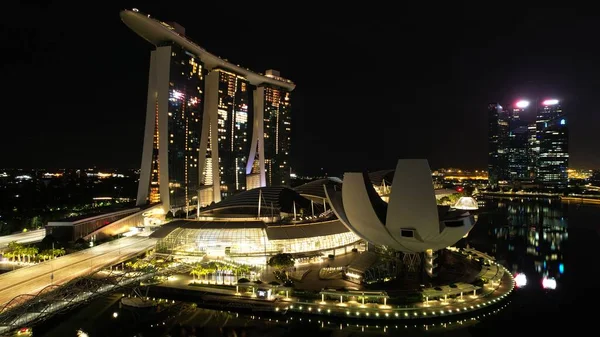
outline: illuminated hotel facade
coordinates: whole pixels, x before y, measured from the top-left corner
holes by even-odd
[[[140,177],[137,198],[138,205],[161,202],[164,210],[186,210],[217,202],[236,193],[258,187],[289,185],[289,161],[291,138],[291,108],[290,93],[296,87],[291,81],[283,78],[274,70],[269,70],[263,75],[230,63],[208,52],[185,37],[185,29],[176,23],[169,24],[154,19],[134,9],[121,11],[121,20],[131,29],[156,47],[151,53],[145,128]]]

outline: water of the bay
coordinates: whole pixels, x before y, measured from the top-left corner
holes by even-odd
[[[353,336],[400,335],[423,336],[441,334],[457,336],[507,336],[529,334],[552,336],[572,332],[594,330],[600,295],[600,264],[596,253],[600,245],[600,206],[542,200],[486,200],[479,212],[477,225],[465,240],[461,240],[458,245],[468,245],[494,256],[514,274],[521,273],[526,275],[527,285],[518,289],[509,298],[506,307],[496,313],[481,312],[475,320],[467,319],[464,324],[457,324],[455,319],[406,325],[404,321],[358,321],[294,315],[261,317],[240,313],[196,308],[190,303],[179,303],[157,316],[139,312],[131,312],[118,307],[119,295],[107,296],[34,327],[34,336],[75,336],[75,331],[80,328],[92,336],[293,336]],[[556,279],[556,290],[544,289],[542,284],[543,277]]]

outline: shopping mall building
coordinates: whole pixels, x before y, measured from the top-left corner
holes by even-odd
[[[364,250],[364,242],[343,224],[332,211],[326,198],[323,185],[339,189],[342,182],[333,178],[318,180],[293,189],[285,187],[263,187],[240,193],[202,210],[198,219],[192,220],[176,220],[166,224],[152,234],[158,240],[156,252],[160,254],[166,254],[183,257],[208,257],[231,260],[238,263],[257,265],[264,265],[268,257],[278,253],[291,253],[298,261],[319,259],[323,256],[344,254],[355,250]]]

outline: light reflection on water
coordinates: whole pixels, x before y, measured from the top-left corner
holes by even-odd
[[[478,312],[473,316],[440,319],[436,322],[416,322],[409,324],[380,321],[358,321],[291,314],[283,316],[261,316],[206,309],[192,309],[188,304],[182,304],[181,308],[174,308],[171,317],[148,321],[141,316],[126,318],[128,314],[119,314],[119,325],[124,335],[143,331],[145,336],[161,336],[169,329],[174,337],[179,335],[179,328],[174,328],[177,324],[200,327],[197,335],[223,335],[219,329],[235,328],[238,332],[245,330],[246,336],[328,336],[338,334],[340,329],[353,336],[392,335],[406,334],[413,335],[427,335],[438,333],[471,336],[505,335],[514,331],[513,324],[529,324],[534,330],[543,327],[538,325],[549,317],[554,317],[564,309],[565,292],[574,296],[595,286],[581,282],[582,269],[590,268],[590,262],[581,261],[581,256],[588,256],[587,245],[600,242],[598,235],[600,220],[600,207],[563,204],[557,201],[523,201],[517,199],[510,201],[487,200],[479,215],[477,224],[466,239],[460,242],[459,246],[470,246],[493,255],[515,275],[519,273],[526,275],[527,285],[518,291],[505,302],[487,311]],[[114,321],[111,315],[115,307],[109,307],[94,324],[101,326]],[[543,289],[542,282],[543,278],[556,280],[556,290]],[[584,273],[587,277],[595,277],[600,269],[591,268]],[[111,336],[120,336],[119,332],[112,329]]]
[[[479,221],[468,239],[470,244],[478,248],[491,253],[515,275],[519,273],[526,275],[529,287],[542,288],[542,280],[552,278],[556,280],[559,287],[566,269],[563,248],[568,238],[568,213],[571,206],[555,201],[551,203],[545,202],[528,202],[520,200],[513,200],[512,202],[488,200],[485,207],[479,217]]]

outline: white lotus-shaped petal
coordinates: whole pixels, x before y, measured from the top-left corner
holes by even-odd
[[[423,252],[429,249],[438,250],[454,244],[468,233],[475,222],[473,215],[463,210],[437,206],[431,173],[427,160],[417,159],[398,160],[388,204],[383,202],[374,189],[366,173],[345,173],[343,181],[342,192],[324,188],[333,210],[347,227],[362,238],[374,244],[384,245],[399,251],[412,253]]]

